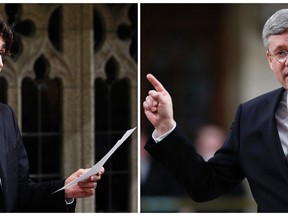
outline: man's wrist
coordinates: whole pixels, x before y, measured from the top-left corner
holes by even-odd
[[[152,134],[152,137],[156,143],[160,142],[161,141],[171,133],[176,127],[176,123],[174,120],[174,125],[169,130],[164,133],[160,135],[159,134],[157,130],[155,129]]]
[[[158,136],[160,137],[161,136],[165,134],[169,131],[171,131],[172,128],[175,128],[176,122],[175,123],[174,119],[173,119],[160,123],[162,124],[156,127],[155,128],[157,135]]]

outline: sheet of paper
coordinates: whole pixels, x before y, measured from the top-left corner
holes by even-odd
[[[87,179],[92,175],[98,173],[105,163],[111,156],[122,143],[131,135],[136,128],[136,127],[131,129],[126,131],[126,132],[122,137],[121,139],[117,141],[117,142],[103,158],[97,163],[92,167],[85,173],[76,179],[67,184],[63,187],[59,189],[52,193],[55,193],[62,190],[67,189],[75,185],[79,182]]]

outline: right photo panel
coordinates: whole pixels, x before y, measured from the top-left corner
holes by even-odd
[[[140,3],[141,17],[140,27],[141,31],[141,110],[141,158],[140,163],[141,179],[140,212],[288,212],[288,135],[288,113],[287,109],[288,67],[288,4],[150,4]]]

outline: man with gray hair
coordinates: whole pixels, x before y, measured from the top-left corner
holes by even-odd
[[[145,148],[150,154],[167,168],[182,185],[193,200],[201,202],[214,199],[230,190],[238,184],[245,178],[247,178],[259,212],[288,212],[288,109],[287,97],[288,83],[288,9],[283,9],[275,13],[265,24],[263,30],[263,41],[266,48],[266,56],[270,67],[282,87],[239,105],[233,124],[223,145],[207,163],[197,152],[187,137],[183,133],[173,118],[173,106],[171,96],[157,79],[151,74],[146,75],[148,80],[156,89],[150,91],[143,104],[145,115],[155,128],[154,132],[146,144]]]

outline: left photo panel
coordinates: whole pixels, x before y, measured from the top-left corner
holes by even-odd
[[[137,112],[138,102],[138,4],[108,4],[88,4],[84,3],[54,4],[14,3],[12,4],[0,4],[0,202],[0,212],[66,212],[91,213],[95,212],[112,213],[121,212],[138,213],[138,130],[131,130],[138,126]]]

